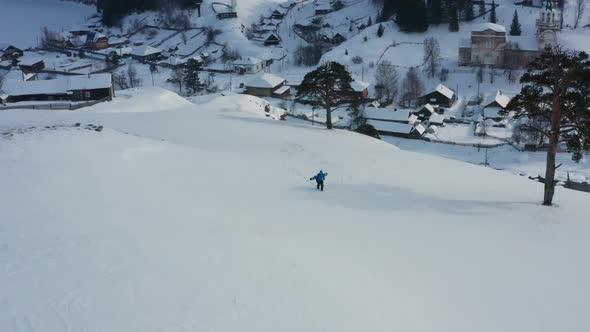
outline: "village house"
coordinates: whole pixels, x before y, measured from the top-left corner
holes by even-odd
[[[353,80],[355,81],[351,82],[351,87],[354,91],[357,97],[361,99],[365,99],[368,98],[368,91],[369,83],[357,80]]]
[[[109,45],[108,38],[104,35],[100,33],[95,31],[90,31],[86,36],[86,42],[85,47],[89,49],[95,50],[99,50],[104,49],[109,47]]]
[[[282,19],[285,15],[286,14],[286,10],[281,8],[276,8],[278,9],[274,9],[271,13],[271,16],[269,16],[273,19],[277,19],[278,20]]]
[[[2,54],[0,57],[0,61],[10,60],[12,61],[16,60],[24,55],[24,51],[11,45],[9,46],[3,50]]]
[[[263,36],[264,44],[265,46],[278,45],[279,45],[281,41],[280,37],[275,33],[271,32]]]
[[[20,62],[19,62],[18,66],[23,74],[23,80],[30,80],[35,79],[38,73],[45,69],[45,65],[44,61],[40,59],[33,58],[31,59],[26,59]]]
[[[435,108],[431,105],[427,103],[421,106],[412,112],[412,114],[416,115],[421,121],[427,120],[434,114],[436,114]]]
[[[441,84],[438,84],[434,91],[419,97],[419,104],[426,104],[435,105],[439,107],[445,107],[449,108],[453,105],[457,98],[455,92],[449,88]]]
[[[505,94],[501,91],[497,91],[497,92],[493,99],[487,101],[483,109],[483,116],[484,120],[490,119],[497,122],[500,121],[506,117],[506,109],[511,98]]]
[[[132,52],[130,53],[131,57],[139,61],[145,62],[152,61],[156,61],[162,57],[162,50],[147,45],[143,45],[138,47],[133,48]]]
[[[232,62],[233,70],[234,71],[240,74],[254,74],[264,70],[266,67],[266,62],[260,59],[253,57],[246,57],[248,58],[236,60]]]
[[[3,89],[6,103],[11,103],[35,101],[54,101],[58,100],[69,101],[82,101],[111,100],[113,96],[113,88],[111,74],[96,74],[92,75],[77,75],[60,77],[56,79],[48,80],[22,81],[10,80],[3,85]]]
[[[330,40],[332,44],[340,44],[347,40],[346,39],[344,36],[339,33],[335,33]]]
[[[286,97],[288,94],[290,89],[288,85],[286,85],[286,80],[278,76],[271,74],[264,74],[252,80],[245,85],[246,93],[252,95],[260,97],[269,97],[271,96],[281,98]]]
[[[380,108],[366,108],[363,112],[362,117],[367,120],[373,120],[389,122],[393,122],[405,124],[409,124],[413,125],[418,122],[418,117],[410,112],[410,110],[404,109]]]
[[[374,120],[367,120],[366,124],[373,126],[377,131],[380,135],[393,136],[405,138],[418,139],[422,137],[427,130],[420,124],[399,123],[397,122]]]
[[[484,66],[504,68],[505,67],[523,67],[534,58],[538,56],[541,51],[547,47],[557,44],[557,33],[560,29],[559,14],[551,0],[545,0],[545,4],[536,22],[536,35],[508,36],[505,27],[498,24],[486,23],[472,26],[470,38],[461,40],[459,47],[459,66]]]

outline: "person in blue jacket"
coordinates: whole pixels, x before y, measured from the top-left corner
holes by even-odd
[[[312,180],[316,180],[317,185],[317,189],[323,191],[324,187],[324,182],[325,178],[328,174],[329,173],[324,173],[323,170],[320,170],[318,174],[311,178],[310,177],[310,181]]]

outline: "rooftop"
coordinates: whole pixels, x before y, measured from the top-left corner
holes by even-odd
[[[271,74],[264,74],[254,79],[246,84],[247,87],[262,88],[274,88],[286,81],[285,80],[284,78]]]
[[[133,48],[133,50],[130,54],[134,56],[147,56],[160,53],[163,51],[161,50],[147,45],[144,45]]]
[[[3,89],[6,94],[12,96],[20,96],[42,94],[65,94],[71,91],[80,90],[87,90],[109,88],[112,86],[111,74],[94,74],[90,76],[85,75],[67,76],[51,80],[42,80],[26,81],[8,80],[3,84]]]
[[[495,32],[506,33],[506,28],[503,26],[498,24],[490,23],[481,23],[483,24],[479,24],[473,25],[471,31],[474,32],[482,32],[487,30],[491,30]]]

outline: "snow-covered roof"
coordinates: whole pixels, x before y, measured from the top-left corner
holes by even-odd
[[[495,32],[496,32],[506,33],[506,28],[503,26],[498,24],[490,23],[481,23],[483,24],[479,24],[473,25],[471,31],[474,32],[482,32],[487,30],[491,30]]]
[[[65,94],[70,91],[81,90],[90,90],[95,89],[110,88],[112,84],[111,74],[94,74],[90,76],[84,75],[66,76],[51,80],[18,81],[14,80],[9,80],[4,83],[3,88],[4,92],[11,96],[18,96],[42,94],[54,95],[59,94]]]
[[[404,123],[393,122],[389,121],[371,120],[367,120],[367,124],[371,125],[378,131],[406,134],[410,134],[413,128],[413,125]]]
[[[433,113],[430,117],[428,121],[432,124],[443,124],[445,117],[443,114]]]
[[[416,123],[418,120],[418,116],[414,114],[411,114],[408,119],[408,123],[412,124],[412,125]]]
[[[276,87],[285,81],[285,79],[275,75],[271,74],[264,74],[254,79],[246,84],[247,87],[262,88],[274,88]]]
[[[87,34],[86,39],[87,42],[95,42],[102,38],[107,38],[105,35],[99,32],[93,31],[92,31]]]
[[[435,90],[445,96],[446,98],[451,99],[453,98],[454,94],[453,90],[447,87],[442,84],[438,84]]]
[[[428,110],[431,114],[434,114],[435,112],[435,110],[433,106],[427,103],[427,104],[421,106],[414,112],[418,112],[424,109]]]
[[[515,43],[518,45],[519,49],[527,51],[539,51],[539,45],[536,36],[532,35],[528,35],[524,36],[510,36],[509,40],[513,43]]]
[[[363,91],[369,87],[369,83],[357,80],[353,80],[355,81],[351,82],[351,87],[354,91],[358,92],[362,92]]]
[[[133,50],[130,54],[134,56],[147,56],[160,53],[163,51],[161,50],[148,45],[143,45],[133,48]]]
[[[233,63],[233,65],[240,66],[250,66],[259,64],[263,61],[262,60],[254,57],[248,57],[244,59],[235,60]]]
[[[274,36],[276,39],[277,40],[281,40],[279,36],[276,33],[272,32],[268,32],[262,37],[264,40],[268,40],[269,38]]]
[[[290,87],[286,85],[284,85],[274,91],[272,92],[275,94],[281,95],[290,90]]]
[[[506,108],[511,99],[511,97],[501,92],[503,91],[498,90],[494,98],[485,102],[486,108],[491,104],[495,102],[502,108]]]
[[[366,108],[363,115],[367,119],[389,121],[408,122],[410,115],[410,111],[405,109],[401,110],[394,111],[393,109],[385,108]]]
[[[117,37],[113,37],[108,39],[109,44],[123,44],[129,41],[127,40],[129,39]]]
[[[424,134],[426,130],[424,126],[422,124],[418,124],[414,126],[414,129],[421,135],[423,135]]]

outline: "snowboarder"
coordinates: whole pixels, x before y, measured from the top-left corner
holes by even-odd
[[[319,190],[323,191],[324,187],[324,182],[325,178],[328,174],[329,173],[324,173],[323,170],[320,170],[319,173],[311,178],[310,177],[310,181],[312,180],[316,180],[317,188]]]

